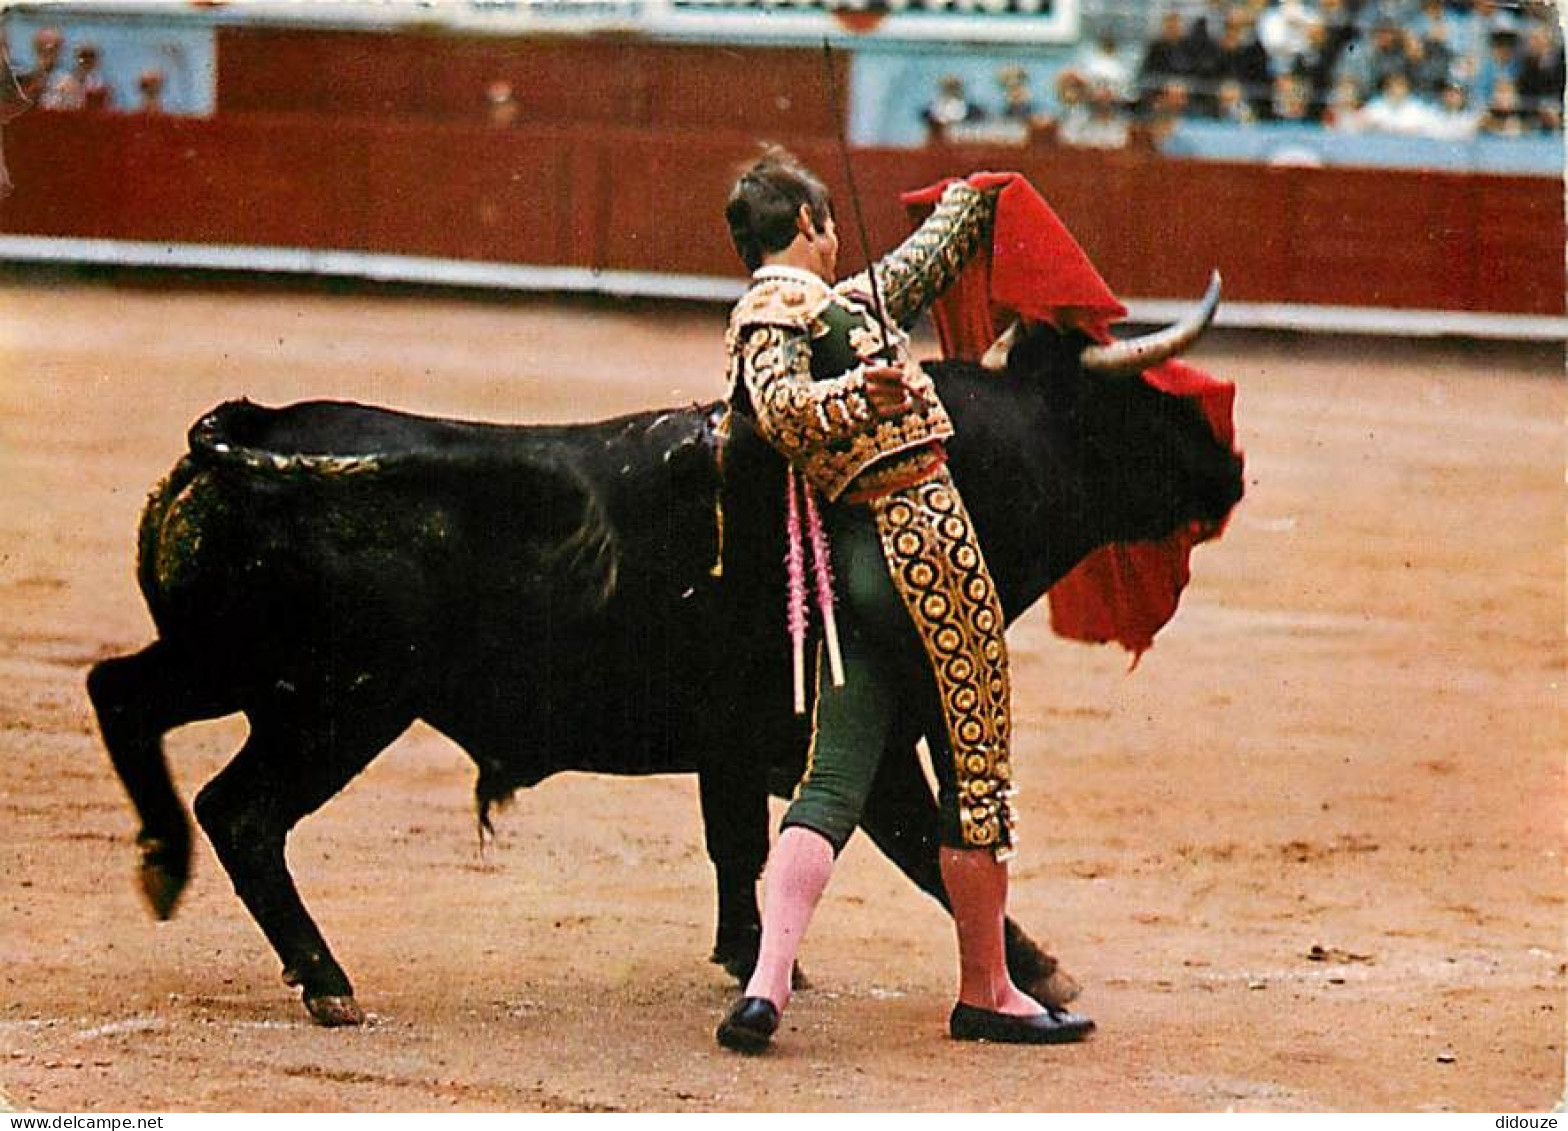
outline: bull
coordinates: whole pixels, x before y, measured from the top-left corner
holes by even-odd
[[[239,752],[196,796],[195,815],[232,883],[319,1024],[362,1022],[352,985],[300,898],[284,860],[289,831],[344,787],[417,718],[449,737],[476,762],[479,820],[510,794],[565,770],[634,775],[697,772],[706,843],[719,888],[714,959],[743,980],[753,963],[760,929],[755,886],[768,850],[768,794],[786,794],[801,773],[808,734],[792,708],[784,603],[783,461],[737,416],[725,437],[719,403],[568,426],[501,426],[426,418],[344,402],[308,402],[274,410],[239,401],[220,406],[191,428],[189,450],[147,500],[140,526],[136,571],[158,635],[146,649],[94,665],[87,683],[104,743],[139,818],[140,886],[154,914],[169,918],[190,875],[191,823],[163,758],[162,735],[184,724],[243,711],[250,730]],[[1155,336],[1103,345],[1035,324],[982,363],[940,361],[927,366],[958,430],[949,452],[1010,622],[1099,545],[1161,538],[1191,522],[1220,523],[1242,495],[1241,460],[1191,404],[1133,376],[1196,341],[1218,303],[1217,277],[1198,312]],[[937,810],[906,733],[893,733],[862,822],[868,837],[922,890],[947,905],[937,865]],[[1007,957],[1016,982],[1046,1001],[1065,1002],[1077,986],[1010,920]]]

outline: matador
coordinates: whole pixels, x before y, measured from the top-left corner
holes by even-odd
[[[912,717],[920,723],[938,782],[942,824],[941,865],[959,936],[961,986],[949,1028],[955,1038],[1031,1044],[1082,1040],[1094,1027],[1088,1018],[1039,1005],[1010,982],[1003,953],[1007,865],[1016,838],[1011,778],[1008,663],[1003,609],[944,450],[954,428],[931,380],[911,357],[907,328],[942,292],[990,237],[996,196],[959,181],[949,185],[931,216],[902,245],[862,273],[834,286],[839,239],[828,193],[818,177],[776,150],[758,162],[734,185],[726,213],[733,241],[754,280],[730,315],[727,338],[732,403],[790,463],[791,488],[805,492],[812,517],[820,513],[836,577],[834,609],[842,655],[843,682],[825,678],[820,662],[807,765],[765,870],[763,932],[757,968],[744,994],[717,1030],[721,1045],[750,1053],[768,1047],[788,998],[795,953],[840,850],[856,828],[894,718]]]

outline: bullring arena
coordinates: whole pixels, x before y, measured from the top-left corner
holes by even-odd
[[[727,170],[789,113],[791,147],[836,179],[838,114],[810,39],[738,46],[670,32],[606,40],[468,29],[252,26],[199,4],[165,29],[137,23],[105,52],[154,50],[146,26],[220,67],[207,95],[172,81],[168,116],[33,110],[5,128],[17,190],[0,215],[0,912],[0,1111],[1543,1111],[1563,1099],[1568,980],[1564,864],[1561,179],[1516,171],[1271,167],[1258,160],[1176,160],[1148,150],[902,148],[855,139],[873,242],[885,247],[906,228],[894,192],[975,168],[1026,168],[1119,293],[1159,302],[1197,293],[1211,264],[1227,273],[1227,305],[1188,360],[1234,383],[1247,493],[1220,540],[1198,547],[1181,608],[1142,660],[1054,636],[1042,604],[1011,628],[1022,834],[1010,910],[1077,978],[1099,1031],[1085,1045],[1029,1049],[948,1040],[956,957],[949,919],[861,838],[848,847],[801,955],[806,978],[768,1055],[740,1059],[713,1044],[735,984],[708,960],[715,909],[694,778],[562,775],[518,794],[480,845],[469,758],[419,723],[290,838],[290,868],[370,1018],[355,1030],[315,1027],[200,835],[191,883],[173,920],[154,922],[136,885],[135,817],[107,759],[83,685],[89,667],[153,639],[134,573],[137,518],[147,492],[184,452],[187,427],[219,401],[346,398],[451,418],[564,423],[724,395],[724,287],[740,287],[717,217]],[[168,760],[187,803],[244,741],[234,716],[172,733]],[[324,250],[380,272],[393,260],[490,289],[378,284],[266,271],[321,266]],[[508,65],[535,82],[521,119],[462,120]],[[885,42],[846,86],[852,107],[906,59]],[[579,98],[578,78],[596,49],[614,52],[603,89]],[[1053,23],[1061,38],[1025,56],[1038,70],[1088,37]],[[1284,310],[1339,313],[1313,333],[1278,328]],[[564,293],[608,280],[644,298]],[[145,270],[165,259],[226,273]],[[743,82],[767,97],[712,99]],[[338,59],[353,82],[317,82]],[[13,55],[33,23],[7,24]],[[1089,15],[1138,7],[1081,0]],[[678,0],[619,6],[670,13]]]
[[[293,837],[290,861],[374,1022],[358,1032],[314,1028],[202,840],[190,893],[172,922],[152,922],[134,888],[134,820],[97,739],[82,681],[90,662],[142,646],[152,631],[132,578],[134,528],[143,495],[182,451],[185,427],[220,399],[354,398],[469,419],[569,421],[720,395],[722,308],[90,281],[32,275],[7,280],[3,295],[5,761],[0,1085],[14,1103],[45,1110],[418,1109],[537,1110],[1544,1109],[1562,1093],[1563,1041],[1560,484],[1561,388],[1555,347],[1211,333],[1194,357],[1236,383],[1249,492],[1222,541],[1199,548],[1182,610],[1131,675],[1124,655],[1055,639],[1040,608],[1014,627],[1024,832],[1013,911],[1074,970],[1101,1031],[1086,1046],[1035,1050],[958,1046],[943,1036],[955,957],[946,918],[862,841],[851,845],[802,958],[813,988],[798,995],[775,1053],[743,1062],[711,1042],[733,987],[704,957],[712,940],[711,873],[702,850],[694,779],[564,776],[518,795],[485,853],[476,847],[470,762],[441,738],[417,727]],[[186,798],[238,748],[243,726],[234,719],[177,732],[168,745]]]

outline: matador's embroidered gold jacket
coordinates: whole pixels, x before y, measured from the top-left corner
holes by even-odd
[[[884,347],[864,275],[833,288],[807,271],[765,267],[731,314],[727,340],[734,400],[749,404],[759,430],[825,498],[865,501],[876,526],[891,580],[920,635],[935,678],[958,784],[955,819],[963,845],[1010,854],[1015,837],[1009,755],[1010,699],[1003,612],[968,515],[942,462],[942,444],[954,428],[930,380],[909,357],[907,336],[895,328]],[[995,197],[957,181],[947,188],[933,214],[908,240],[874,266],[888,317],[906,327],[951,284],[970,258],[991,236]],[[867,396],[864,370],[871,364],[902,365],[912,408],[895,418],[880,418]]]
[[[809,272],[783,267],[764,267],[731,313],[726,341],[732,390],[750,406],[760,431],[828,500],[835,500],[875,462],[949,438],[954,429],[931,381],[909,357],[907,335],[893,327],[884,346],[864,273],[833,287]],[[899,327],[906,327],[950,285],[973,254],[990,238],[995,198],[960,181],[949,186],[931,216],[906,241],[873,266],[887,315]],[[912,408],[896,418],[880,418],[866,394],[866,365],[903,365]]]

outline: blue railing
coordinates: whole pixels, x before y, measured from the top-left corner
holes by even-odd
[[[1280,123],[1240,126],[1214,122],[1184,121],[1161,148],[1170,156],[1227,161],[1425,169],[1561,176],[1564,168],[1564,143],[1562,134],[1520,138],[1477,138],[1460,142],[1384,135],[1340,133],[1320,126]]]

